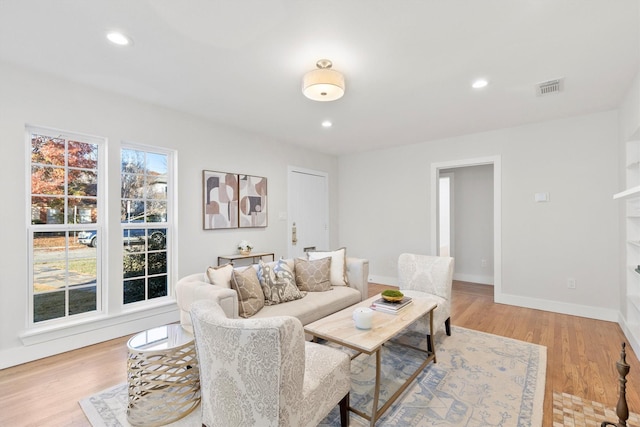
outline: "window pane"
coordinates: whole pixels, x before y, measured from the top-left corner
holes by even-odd
[[[142,245],[142,250],[144,250],[144,245],[146,238],[146,229],[124,229],[123,232],[123,243],[125,246],[130,245]]]
[[[149,278],[149,299],[166,296],[168,295],[167,290],[167,276],[161,276]]]
[[[65,168],[46,166],[32,166],[31,185],[31,190],[32,194],[55,195],[59,195],[64,194],[65,172]]]
[[[145,168],[145,157],[144,152],[128,149],[121,149],[121,159],[122,167],[121,169],[123,173],[129,173],[144,174]]]
[[[164,154],[152,153],[146,153],[146,170],[148,174],[153,175],[166,175],[168,172],[168,156]]]
[[[167,222],[167,202],[151,201],[147,203],[147,215],[146,222]]]
[[[160,176],[150,176],[147,182],[147,192],[146,197],[149,199],[166,199],[167,195],[167,177],[164,175]]]
[[[89,312],[96,310],[96,286],[74,289],[69,291],[69,314],[71,315]]]
[[[32,196],[31,209],[32,224],[62,224],[64,221],[64,198],[60,197],[44,197]]]
[[[74,141],[68,141],[68,165],[71,167],[76,167],[88,169],[97,169],[98,149],[98,145]]]
[[[143,175],[124,173],[121,177],[121,197],[125,199],[142,199],[144,196],[144,177]]]
[[[149,261],[149,268],[148,275],[154,275],[158,274],[167,273],[167,261],[166,252],[157,252],[153,253],[149,253],[148,257]]]
[[[141,254],[128,254],[123,256],[123,278],[139,277],[145,275],[145,253]]]
[[[70,198],[68,202],[69,204],[69,216],[67,220],[69,224],[90,223],[95,223],[97,218],[97,199],[93,198]]]
[[[68,195],[73,196],[97,196],[97,173],[94,171],[89,171],[74,169],[69,169],[68,188]]]
[[[121,222],[125,223],[136,222],[144,222],[144,201],[124,200],[121,203]]]
[[[67,263],[66,232],[47,232],[45,233],[35,233],[33,243],[33,294],[44,293],[65,288],[67,284]]]
[[[31,162],[35,163],[51,165],[64,166],[65,164],[65,143],[64,139],[52,138],[45,136],[33,134],[31,144]]]
[[[139,301],[145,301],[145,279],[137,279],[135,280],[126,280],[123,285],[124,291],[123,301],[125,305],[126,304]]]
[[[148,242],[149,250],[166,250],[166,235],[167,229],[149,229],[149,240]]]
[[[34,322],[38,322],[63,317],[65,316],[65,291],[59,291],[57,292],[51,292],[42,294],[34,295]]]

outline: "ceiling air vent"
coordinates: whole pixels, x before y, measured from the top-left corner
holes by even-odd
[[[563,88],[564,77],[559,79],[556,79],[543,82],[536,84],[536,96],[543,96],[561,92]]]

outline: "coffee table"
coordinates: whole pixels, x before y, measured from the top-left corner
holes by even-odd
[[[357,307],[368,307],[381,296],[379,294],[373,297],[309,324],[304,327],[305,332],[317,338],[323,339],[357,351],[352,359],[363,353],[369,355],[375,354],[376,360],[376,372],[372,411],[371,415],[349,406],[349,410],[371,422],[369,426],[374,426],[376,422],[417,376],[431,362],[436,363],[435,344],[433,340],[433,334],[428,335],[431,351],[412,347],[425,353],[425,359],[418,368],[385,403],[382,407],[378,408],[380,389],[381,363],[381,349],[384,344],[422,317],[429,315],[430,331],[433,331],[433,311],[437,306],[435,300],[425,296],[418,296],[410,295],[414,301],[406,308],[397,314],[392,314],[374,311],[371,330],[358,330],[352,318],[353,312]]]
[[[134,425],[157,426],[167,424],[182,418],[194,410],[200,403],[200,392],[199,371],[194,338],[178,324],[172,324],[141,332],[130,339],[127,344],[129,353],[127,366],[128,386],[128,400],[127,417],[130,424]]]

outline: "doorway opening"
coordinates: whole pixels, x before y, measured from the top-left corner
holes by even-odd
[[[453,213],[454,209],[452,192],[454,188],[453,184],[454,174],[444,172],[439,174],[438,202],[438,256],[448,257],[452,256],[453,250],[452,245],[454,240],[452,234],[454,229],[453,222],[454,217]]]
[[[494,285],[494,301],[500,301],[502,292],[501,285],[501,175],[500,156],[487,157],[438,163],[431,164],[431,213],[432,253],[442,256],[453,256],[456,260],[456,267],[465,265],[473,268],[465,268],[466,272],[457,269],[453,276],[457,280]],[[474,166],[487,166],[483,168],[476,168],[475,173],[482,170],[486,187],[480,187],[480,191],[474,188],[479,184],[472,172]],[[478,225],[475,217],[478,203],[482,204],[485,215],[485,227]]]

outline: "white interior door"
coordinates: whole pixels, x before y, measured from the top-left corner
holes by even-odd
[[[288,179],[289,192],[288,197],[288,219],[289,257],[300,257],[308,250],[329,250],[328,201],[328,177],[326,173],[297,168],[290,168]]]

